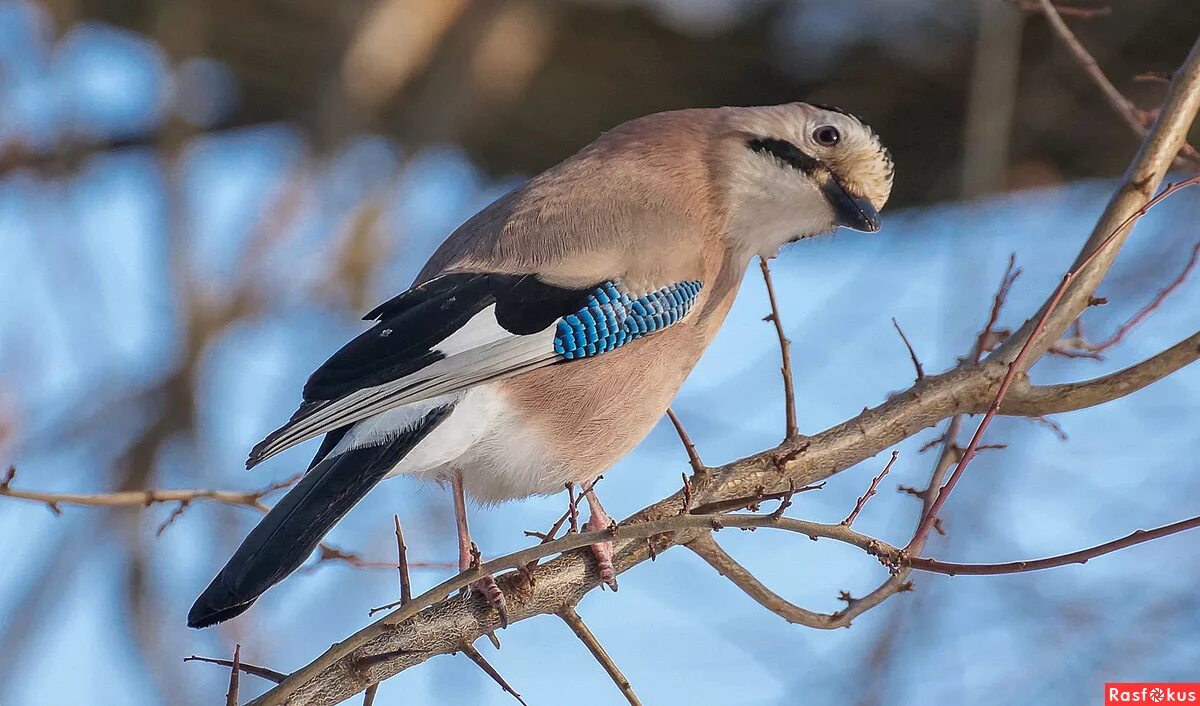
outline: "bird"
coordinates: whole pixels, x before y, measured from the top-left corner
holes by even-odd
[[[571,483],[587,488],[588,531],[613,525],[591,485],[648,434],[717,333],[754,257],[773,258],[782,246],[843,227],[868,233],[880,230],[880,213],[891,192],[895,164],[877,134],[857,116],[836,107],[795,101],[782,105],[685,109],[652,114],[625,122],[476,213],[451,233],[424,265],[413,286],[366,314],[370,327],[337,351],[306,380],[299,408],[286,423],[252,449],[247,469],[306,440],[324,436],[304,477],[259,521],[187,614],[189,627],[206,627],[237,616],[301,565],[333,526],[385,477],[410,476],[447,485],[453,494],[461,569],[479,565],[467,520],[467,496],[482,505],[560,492]],[[507,625],[507,598],[490,575],[471,585]],[[599,582],[617,590],[611,542],[593,545]]]

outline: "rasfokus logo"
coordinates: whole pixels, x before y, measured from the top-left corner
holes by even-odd
[[[1104,706],[1115,706],[1121,704],[1196,704],[1200,706],[1200,683],[1107,683],[1104,685],[1105,697]]]

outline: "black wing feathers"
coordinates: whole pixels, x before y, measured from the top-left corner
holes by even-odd
[[[382,445],[354,449],[320,462],[276,504],[244,540],[232,557],[196,601],[188,614],[188,626],[196,628],[207,627],[241,614],[264,592],[301,566],[327,532],[393,468],[404,456],[445,418],[453,406],[443,406],[430,411],[421,421],[394,439]]]
[[[527,335],[543,330],[559,318],[580,308],[593,288],[569,289],[545,284],[532,275],[514,275],[461,273],[441,276],[401,294],[370,312],[366,318],[377,320],[377,324],[348,343],[312,374],[304,388],[303,398],[307,401],[331,400],[358,390],[412,374],[444,357],[436,345],[459,329],[474,316],[492,304],[496,304],[497,322],[506,330],[516,335]]]

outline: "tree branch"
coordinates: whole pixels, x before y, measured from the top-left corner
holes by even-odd
[[[1167,376],[1200,359],[1200,330],[1171,347],[1147,359],[1125,369],[1082,382],[1038,386],[1030,385],[1027,379],[1018,380],[1000,408],[1000,413],[1006,415],[1039,416],[1082,409],[1113,401],[1139,390]]]
[[[834,613],[820,613],[794,605],[768,588],[720,547],[710,532],[688,544],[687,548],[703,559],[722,576],[727,578],[750,597],[764,607],[790,623],[818,629],[834,629],[849,626],[852,619],[871,607],[859,601],[848,605],[847,610]]]
[[[566,607],[557,614],[587,648],[592,655],[605,670],[631,706],[642,706],[628,679],[624,675],[573,607]]]

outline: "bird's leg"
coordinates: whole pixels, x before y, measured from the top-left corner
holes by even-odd
[[[603,583],[616,592],[618,587],[613,561],[613,546],[611,541],[605,541],[590,546],[598,562],[600,579]],[[600,503],[593,489],[589,488],[585,494],[590,510],[590,516],[583,528],[587,531],[609,530],[614,527],[616,523],[606,512]]]
[[[471,539],[467,520],[465,494],[461,473],[453,472],[451,480],[459,545],[459,566],[462,571],[479,568],[480,560],[480,551]],[[501,626],[506,628],[508,620],[505,596],[491,575],[487,575],[473,582],[471,586],[485,597],[493,608],[498,612]]]

